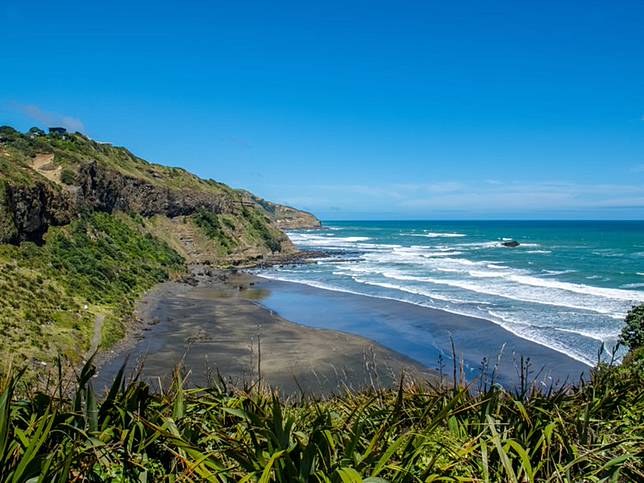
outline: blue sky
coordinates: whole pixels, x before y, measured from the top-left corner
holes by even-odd
[[[267,198],[310,210],[325,219],[596,218],[644,218],[644,1],[440,2],[436,1],[284,2],[21,2],[9,0],[0,4],[0,123],[23,129],[61,123],[97,139],[125,146],[150,161],[184,167],[198,174],[248,189]]]

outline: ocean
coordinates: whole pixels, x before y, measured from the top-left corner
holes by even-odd
[[[395,300],[489,320],[518,336],[548,347],[589,365],[596,363],[600,347],[604,344],[609,351],[616,344],[626,312],[634,304],[644,303],[644,221],[340,221],[324,223],[325,230],[289,231],[288,236],[301,250],[320,250],[331,254],[310,264],[288,265],[261,270],[258,274],[267,278],[304,284],[324,289]],[[416,324],[413,331],[431,331],[431,325]],[[521,244],[514,248],[504,247],[501,242],[515,240]]]

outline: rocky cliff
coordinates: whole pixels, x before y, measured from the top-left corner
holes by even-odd
[[[13,184],[9,181],[4,183],[4,193],[0,193],[0,208],[3,212],[0,216],[4,221],[0,235],[0,242],[18,243],[22,241],[33,241],[40,243],[44,234],[50,225],[62,225],[67,224],[71,221],[75,206],[70,195],[46,182],[37,182],[31,185]]]
[[[0,242],[17,243],[30,240],[40,245],[49,227],[65,225],[85,211],[118,212],[140,215],[148,219],[156,219],[152,226],[163,226],[162,236],[183,255],[196,260],[224,264],[231,261],[236,263],[282,253],[291,253],[295,249],[280,229],[320,227],[319,221],[310,214],[266,201],[242,190],[235,190],[213,180],[203,180],[184,170],[146,162],[125,149],[93,141],[80,134],[46,135],[39,133],[21,134],[10,127],[0,128]],[[204,213],[209,214],[205,223]]]

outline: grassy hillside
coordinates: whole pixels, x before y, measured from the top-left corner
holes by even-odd
[[[89,349],[97,316],[104,318],[98,341],[107,346],[123,333],[123,319],[131,309],[134,301],[144,290],[184,270],[183,259],[165,243],[147,233],[142,219],[122,214],[89,213],[83,215],[68,226],[50,228],[43,246],[26,241],[18,246],[8,244],[0,245],[0,291],[4,294],[0,301],[0,328],[4,336],[0,339],[0,357],[6,361],[12,358],[17,362],[50,363],[58,354],[64,354],[73,361],[79,361]]]
[[[120,374],[106,398],[98,402],[89,382],[94,371],[88,366],[81,372],[74,397],[65,397],[53,386],[48,394],[33,394],[27,399],[13,398],[18,387],[16,378],[6,379],[0,403],[0,477],[6,481],[68,481],[155,481],[402,482],[440,481],[461,482],[632,482],[644,480],[644,371],[641,363],[620,367],[599,367],[589,384],[542,393],[529,386],[511,393],[492,384],[475,393],[466,387],[403,387],[398,391],[376,391],[348,394],[326,401],[284,401],[258,388],[243,390],[228,387],[222,382],[210,388],[184,390],[179,377],[163,394],[152,395],[143,383],[124,385]]]
[[[272,237],[285,241],[278,228],[286,228],[319,226],[319,221],[311,214],[264,200],[244,190],[235,190],[222,183],[212,180],[204,180],[181,168],[169,167],[148,162],[134,155],[126,149],[94,141],[78,133],[70,133],[63,136],[34,133],[22,134],[9,127],[0,127],[0,193],[8,183],[32,187],[39,183],[47,183],[52,190],[78,193],[78,187],[83,184],[86,167],[96,164],[103,170],[135,182],[138,187],[145,186],[168,191],[176,197],[184,197],[198,205],[217,204],[217,210],[235,215],[240,214],[240,208],[244,207],[254,215],[262,215],[262,222],[272,232]],[[2,237],[4,220],[0,217],[0,240]],[[0,208],[6,205],[5,197],[0,196]],[[198,206],[194,206],[190,213],[197,211]]]
[[[0,127],[0,138],[4,159],[0,156],[0,176],[14,180],[19,176],[21,181],[33,183],[39,178],[30,167],[37,155],[45,153],[54,155],[52,162],[55,166],[67,170],[66,179],[73,184],[74,176],[82,165],[94,162],[99,163],[122,174],[143,180],[153,185],[167,187],[173,189],[190,189],[218,194],[222,193],[234,194],[234,190],[224,184],[211,180],[204,180],[180,168],[170,167],[148,162],[136,156],[124,147],[118,147],[108,143],[97,142],[79,133],[69,133],[64,135],[37,135],[23,134],[9,127]]]

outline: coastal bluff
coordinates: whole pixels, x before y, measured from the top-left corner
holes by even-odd
[[[150,219],[160,217],[156,224],[162,225],[162,233],[175,248],[182,247],[183,255],[210,255],[210,262],[251,259],[282,252],[293,252],[294,248],[281,229],[317,228],[321,224],[312,214],[267,201],[245,190],[236,190],[214,180],[204,180],[181,168],[168,167],[148,162],[136,156],[124,148],[94,141],[79,133],[54,133],[47,135],[35,129],[23,134],[9,127],[0,127],[0,242],[17,244],[23,241],[32,241],[40,245],[49,226],[66,226],[82,212],[97,211],[109,213],[122,212]],[[213,216],[200,216],[201,222],[195,223],[199,231],[209,233],[219,247],[207,247],[208,243],[199,243],[199,233],[174,225],[185,217],[198,218],[203,212]]]
[[[246,191],[235,189],[213,179],[203,179],[181,168],[164,166],[141,159],[125,148],[93,140],[83,134],[57,130],[47,133],[34,127],[24,134],[7,126],[0,128],[0,288],[4,296],[0,301],[1,357],[13,355],[16,363],[30,362],[38,373],[60,355],[79,363],[92,348],[107,349],[128,332],[135,302],[151,287],[161,282],[189,278],[189,265],[200,264],[222,269],[254,266],[292,258],[298,252],[282,229],[319,226],[319,221],[311,214],[264,200]]]

